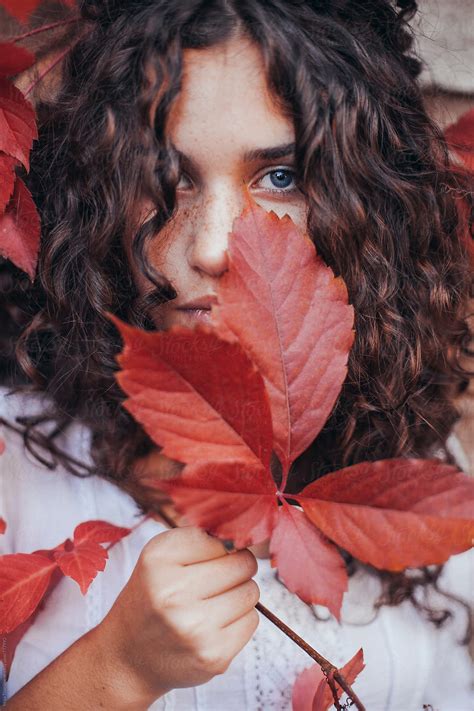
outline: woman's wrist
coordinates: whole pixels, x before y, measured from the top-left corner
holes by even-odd
[[[107,628],[106,619],[96,627],[88,632],[88,644],[91,650],[91,655],[95,660],[98,675],[101,679],[102,687],[101,695],[104,695],[105,708],[115,711],[146,711],[152,703],[170,690],[160,686],[158,682],[152,689],[128,661],[125,655],[117,647],[115,640],[111,638]]]

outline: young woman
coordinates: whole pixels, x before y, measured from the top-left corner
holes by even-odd
[[[6,363],[2,418],[24,425],[24,439],[5,426],[6,450],[1,460],[2,512],[9,528],[0,539],[3,554],[52,547],[69,535],[81,520],[104,519],[118,525],[133,525],[139,513],[159,507],[139,480],[144,471],[167,477],[174,469],[121,406],[123,395],[113,379],[121,340],[106,315],[107,311],[148,330],[199,323],[198,304],[208,306],[227,267],[227,235],[243,207],[245,187],[262,207],[290,217],[310,234],[324,260],[345,280],[356,312],[356,340],[350,356],[348,378],[324,431],[292,467],[293,489],[342,466],[386,457],[438,455],[463,466],[462,452],[450,431],[458,416],[451,400],[467,381],[457,361],[468,336],[466,314],[471,282],[466,236],[460,227],[455,191],[470,198],[462,177],[452,173],[441,135],[425,114],[416,80],[419,70],[407,24],[416,8],[413,1],[352,0],[100,0],[83,3],[77,42],[64,60],[56,94],[37,102],[40,132],[29,183],[42,215],[43,232],[37,279],[32,289],[25,289],[18,271],[3,265],[3,283],[9,308],[8,339],[19,338],[14,360]],[[112,548],[107,566],[83,597],[74,581],[64,578],[18,646],[5,693],[6,709],[180,709],[290,709],[292,682],[312,661],[253,609],[258,598],[339,667],[362,646],[367,666],[353,686],[369,710],[420,711],[424,704],[446,711],[470,708],[469,653],[460,642],[465,632],[464,608],[436,588],[460,597],[468,591],[470,554],[455,556],[444,566],[394,575],[373,570],[346,556],[351,575],[340,626],[324,607],[308,606],[284,588],[270,565],[265,545],[228,554],[220,541],[187,524],[169,531],[158,514]]]

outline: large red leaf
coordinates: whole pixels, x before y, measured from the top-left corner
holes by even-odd
[[[34,110],[29,102],[24,98],[22,93],[12,84],[4,79],[0,79],[0,150],[19,161],[29,170],[29,155],[33,140],[38,137]]]
[[[191,523],[202,527],[224,539],[232,539],[238,549],[261,542],[269,538],[275,524],[277,509],[276,487],[269,472],[261,468],[252,468],[241,462],[219,462],[197,465],[188,465],[182,475],[172,479],[156,481],[144,480],[170,494],[178,510],[184,514]]]
[[[407,567],[416,567],[445,562],[451,555],[469,549],[474,535],[473,507],[474,499],[474,479],[459,472],[453,467],[437,460],[393,459],[374,462],[364,462],[325,476],[309,485],[294,497],[302,506],[306,514],[328,537],[360,560],[379,568],[397,571]]]
[[[213,320],[222,336],[227,338],[230,332],[237,338],[263,375],[270,399],[274,434],[274,448],[282,464],[284,489],[289,466],[312,442],[323,426],[334,405],[347,372],[346,363],[353,340],[353,308],[349,306],[346,287],[316,255],[314,246],[308,236],[301,233],[287,215],[280,220],[274,212],[269,213],[254,203],[249,203],[242,216],[235,220],[229,242],[229,270],[220,278],[218,286],[218,305],[212,308]]]
[[[6,206],[9,201],[14,189],[16,177],[14,170],[17,161],[13,158],[2,153],[0,153],[0,216],[4,211]]]
[[[44,595],[56,565],[45,556],[38,554],[30,554],[19,553],[0,556],[0,634],[9,633],[28,618],[36,608]]]
[[[7,77],[14,76],[22,72],[32,65],[35,61],[35,56],[25,48],[12,43],[0,43],[0,76]]]
[[[347,590],[348,580],[345,564],[335,545],[326,539],[307,518],[303,512],[285,502],[279,509],[278,520],[270,541],[271,566],[278,568],[279,574],[288,589],[301,597],[305,602],[325,605],[338,620],[344,592]]]
[[[176,326],[165,332],[145,332],[127,325],[115,317],[110,316],[124,339],[125,349],[117,359],[123,370],[116,376],[119,384],[129,397],[123,404],[162,449],[164,455],[179,461],[196,463],[204,461],[241,461],[252,467],[269,466],[272,446],[271,414],[262,378],[239,345],[220,340],[208,326],[199,326],[194,330]]]
[[[311,667],[303,671],[297,678],[293,687],[292,700],[292,711],[327,711],[334,705],[334,698],[326,678],[318,664],[316,664]],[[351,685],[365,666],[363,658],[363,650],[359,649],[357,653],[339,671],[345,679],[348,684]],[[336,684],[338,700],[340,699],[343,692],[341,688]]]
[[[0,218],[0,255],[10,260],[19,268],[26,272],[32,281],[34,280],[38,256],[40,240],[40,222],[38,214],[30,193],[22,181],[17,178],[13,195],[5,213]]]

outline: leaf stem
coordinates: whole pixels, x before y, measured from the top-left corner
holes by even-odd
[[[130,527],[130,532],[126,535],[129,535],[139,527],[147,520],[152,518],[151,514],[149,513],[141,517],[140,519],[134,526]],[[122,540],[123,539],[119,539],[115,541],[111,543],[110,543],[105,547],[107,551]]]
[[[70,24],[76,22],[80,19],[79,16],[68,19],[54,22],[29,31],[22,34],[15,36],[7,41],[11,43],[15,43],[34,35],[39,34],[52,29]]]
[[[318,663],[328,680],[329,685],[333,688],[331,684],[331,677],[336,681],[352,700],[356,707],[360,711],[365,711],[365,708],[360,700],[345,679],[334,665],[313,648],[294,631],[272,612],[258,601],[255,607],[266,617],[314,660]]]

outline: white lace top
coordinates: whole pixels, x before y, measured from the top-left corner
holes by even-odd
[[[454,619],[438,630],[424,619],[409,602],[391,608],[384,606],[375,615],[371,604],[380,591],[378,578],[361,571],[352,576],[342,609],[341,625],[325,609],[306,605],[280,583],[268,559],[258,559],[259,568],[255,578],[261,590],[261,601],[332,662],[341,667],[362,645],[367,666],[354,684],[354,689],[370,711],[420,711],[430,703],[436,711],[472,711],[474,704],[470,658],[466,647],[457,643],[465,631],[466,619],[463,609],[444,598],[432,596],[432,603],[453,609]],[[138,521],[139,511],[134,499],[114,485],[98,477],[79,479],[59,467],[52,471],[37,462],[24,448],[20,436],[0,426],[0,436],[6,441],[6,450],[0,458],[0,514],[7,522],[6,534],[0,536],[0,553],[30,552],[36,549],[53,547],[72,534],[77,523],[92,519],[103,519],[120,526],[132,526]],[[101,621],[128,580],[142,548],[149,539],[166,529],[160,523],[149,520],[111,548],[105,570],[99,573],[84,597],[75,581],[63,578],[17,648],[9,679],[0,686],[4,701],[9,698],[77,639]],[[290,710],[292,685],[297,674],[314,662],[263,616],[253,638],[235,658],[225,673],[200,686],[174,690],[152,704],[151,711],[245,711]],[[472,551],[451,558],[442,575],[441,586],[467,599],[471,596],[474,562]],[[17,395],[4,397],[5,389],[0,389],[0,415],[12,421],[16,415],[42,412],[41,398]],[[88,461],[89,431],[78,423],[56,441],[77,458]],[[451,445],[463,456],[457,442],[452,440]]]

